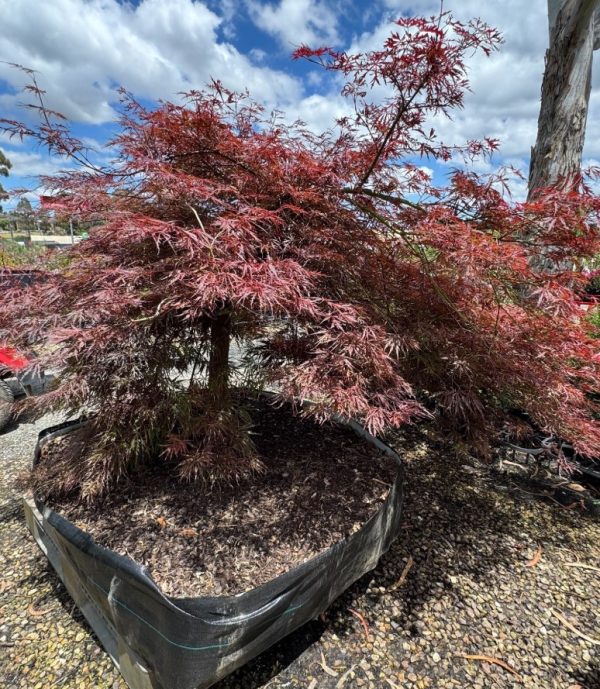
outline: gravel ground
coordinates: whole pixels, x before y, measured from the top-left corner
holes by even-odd
[[[397,436],[391,444],[410,459],[403,533],[376,570],[362,579],[340,598],[321,619],[307,625],[219,684],[216,689],[300,688],[315,689],[351,689],[358,687],[417,689],[469,688],[600,689],[600,665],[597,653],[600,640],[600,524],[585,515],[539,499],[509,478],[475,464],[451,464],[442,443],[425,435],[407,440]],[[126,689],[116,671],[33,542],[24,526],[18,492],[12,486],[15,475],[28,465],[38,430],[52,422],[47,418],[39,423],[15,426],[0,438],[0,685],[8,689]],[[496,662],[463,656],[487,656]]]

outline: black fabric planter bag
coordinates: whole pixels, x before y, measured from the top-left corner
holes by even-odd
[[[398,473],[382,506],[357,532],[301,565],[250,591],[234,596],[186,598],[171,598],[163,595],[146,570],[130,559],[98,545],[85,532],[38,501],[25,498],[25,510],[29,528],[106,649],[132,689],[206,689],[308,621],[317,617],[348,587],[375,566],[399,532],[402,492],[402,470],[399,455],[351,421],[351,429],[398,461]],[[70,422],[41,431],[33,463],[38,461],[44,443],[77,427],[78,422]]]

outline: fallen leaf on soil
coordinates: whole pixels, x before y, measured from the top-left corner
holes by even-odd
[[[515,676],[522,682],[522,676],[511,666],[506,662],[501,659],[485,655],[475,654],[459,653],[454,654],[460,657],[471,660],[475,660],[485,662],[499,666],[503,668]]]
[[[351,608],[347,608],[360,622],[363,628],[365,633],[366,641],[369,642],[370,640],[369,630],[369,626],[364,616],[359,612]]]
[[[180,535],[185,537],[188,538],[194,537],[198,535],[198,533],[195,529],[191,528],[183,528],[179,533]]]
[[[580,498],[580,499],[573,502],[566,506],[562,505],[562,504],[555,500],[557,504],[561,505],[562,508],[566,510],[570,510],[580,508],[582,511],[585,510],[585,504],[583,498]]]
[[[566,563],[565,562],[566,566],[573,567],[577,567],[593,571],[598,572],[600,573],[600,568],[585,564],[583,563],[574,562],[570,563]]]
[[[391,588],[392,591],[402,586],[405,581],[408,574],[410,570],[414,563],[412,556],[409,556],[406,564],[399,578],[396,582]]]
[[[584,687],[582,685],[578,684],[572,684],[574,685],[570,685],[567,689],[584,689]]]
[[[565,487],[569,489],[576,492],[586,492],[586,490],[582,485],[575,483],[568,483]]]
[[[542,548],[540,545],[536,551],[534,555],[530,561],[526,563],[526,567],[534,567],[540,562],[542,553]]]
[[[52,608],[41,610],[35,607],[34,603],[30,604],[27,610],[28,614],[32,616],[33,617],[40,617],[45,615],[51,612]]]
[[[352,665],[349,669],[345,671],[338,681],[335,686],[335,689],[341,689],[345,683],[350,674],[354,669],[357,665]]]
[[[577,628],[562,615],[551,608],[548,608],[549,612],[555,617],[563,624],[574,633],[578,636],[582,638],[595,645],[600,645],[600,640],[591,637],[578,630]]]
[[[166,527],[167,523],[166,519],[164,517],[160,516],[155,520],[159,527],[162,529]]]
[[[323,652],[321,652],[321,660],[320,664],[323,670],[329,675],[333,677],[337,677],[338,673],[327,665],[325,661],[325,658]]]

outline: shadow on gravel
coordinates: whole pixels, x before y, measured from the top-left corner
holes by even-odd
[[[584,689],[600,689],[600,665],[596,662],[585,672],[580,673],[578,672],[573,675],[575,687],[577,683]]]
[[[240,687],[247,689],[258,689],[265,686],[268,682],[294,664],[293,671],[293,677],[305,677],[310,674],[313,661],[305,652],[313,646],[320,638],[325,628],[324,624],[319,621],[312,621],[303,626],[245,665],[213,686],[212,689],[233,689]]]
[[[486,468],[453,465],[441,446],[438,458],[427,459],[419,466],[409,467],[407,473],[406,496],[404,505],[405,529],[374,572],[371,589],[382,587],[397,600],[402,613],[395,621],[416,636],[420,634],[420,611],[427,602],[454,588],[453,579],[462,574],[477,583],[484,582],[489,573],[502,567],[513,569],[530,558],[539,543],[565,549],[574,543],[573,532],[578,525],[594,519],[591,515],[553,505],[549,509],[539,504],[541,498],[531,495],[537,491],[532,487],[516,486],[512,481]],[[414,560],[403,587],[393,591],[408,557]],[[462,607],[461,597],[457,594],[456,605]]]
[[[17,430],[21,425],[34,423],[37,417],[30,411],[24,411],[14,415],[0,431],[0,443],[3,435],[7,435],[12,432]]]
[[[20,501],[15,499],[16,500],[11,500],[0,506],[0,524],[14,524],[23,522],[23,510],[21,506]]]
[[[35,589],[49,588],[44,594],[36,596],[31,602],[35,608],[41,611],[56,607],[57,602],[68,613],[71,618],[92,635],[95,640],[99,643],[85,619],[73,602],[67,591],[47,559],[40,551],[26,527],[22,503],[19,497],[15,497],[0,507],[0,524],[9,525],[13,529],[21,529],[25,540],[31,541],[31,546],[35,559],[35,563],[30,574],[22,577],[17,583],[17,590],[25,592]]]
[[[89,635],[91,640],[101,648],[101,643],[72,599],[61,581],[46,558],[39,552],[38,561],[32,573],[18,581],[18,587],[23,590],[40,589],[47,589],[45,593],[38,595],[31,601],[34,608],[42,614],[50,613],[56,611],[59,605],[68,616],[85,632]]]

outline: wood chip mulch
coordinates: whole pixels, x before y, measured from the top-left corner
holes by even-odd
[[[289,408],[276,408],[264,400],[252,400],[250,411],[254,422],[253,439],[267,471],[234,484],[211,486],[177,482],[166,463],[160,463],[122,484],[119,490],[100,503],[89,506],[64,499],[49,505],[91,535],[96,542],[144,565],[165,594],[176,597],[211,595],[233,595],[266,582],[310,558],[359,529],[384,501],[396,471],[395,462],[374,448],[348,428],[334,424],[319,425],[312,421],[292,414]]]

